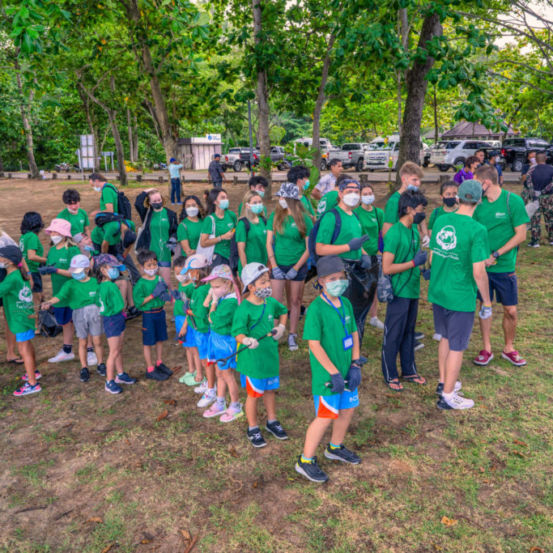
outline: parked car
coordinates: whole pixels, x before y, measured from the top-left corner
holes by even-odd
[[[362,171],[364,166],[365,153],[368,152],[369,148],[367,143],[346,143],[338,149],[332,150],[329,153],[329,160],[335,158],[341,161],[344,168],[354,167],[356,171]]]
[[[235,148],[230,148],[228,153],[224,155],[221,162],[222,166],[225,171],[231,168],[236,172],[240,172],[245,167],[250,167],[250,148],[240,147],[233,147]],[[254,166],[259,165],[259,151],[256,147],[253,151],[254,162]]]
[[[56,164],[55,167],[56,172],[63,172],[63,171],[67,172],[71,171],[80,170],[79,165],[73,163],[73,164],[65,162],[61,162],[63,163]]]
[[[430,162],[436,166],[440,171],[445,172],[450,168],[455,168],[460,165],[464,164],[467,158],[474,155],[479,150],[483,150],[487,153],[495,148],[488,142],[470,139],[472,140],[464,140],[442,141],[437,144],[431,149]]]
[[[270,152],[270,157],[273,164],[277,166],[278,170],[283,171],[287,171],[292,165],[291,161],[288,158],[287,154],[282,146],[272,146]]]
[[[516,172],[520,172],[527,160],[528,152],[532,151],[539,152],[547,152],[548,156],[547,162],[550,164],[553,158],[551,148],[553,147],[546,141],[539,138],[510,138],[504,140],[501,149],[501,155],[505,160],[505,165],[510,165],[511,171]]]
[[[329,139],[323,137],[319,139],[320,150],[321,152],[321,159],[320,170],[327,170],[329,167],[329,163],[330,159],[329,155],[331,151],[336,149],[331,143]],[[294,140],[294,154],[295,152],[295,146],[299,144],[303,145],[309,148],[313,147],[312,146],[312,138],[306,137]]]
[[[372,171],[376,170],[389,169],[391,162],[392,170],[397,171],[397,163],[399,155],[400,143],[398,135],[392,135],[387,142],[376,144],[376,148],[366,151],[364,158],[364,170]],[[421,140],[420,145],[419,164],[423,164],[427,146]]]

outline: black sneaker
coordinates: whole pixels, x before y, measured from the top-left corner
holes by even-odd
[[[80,378],[81,382],[85,382],[89,381],[90,375],[89,371],[87,367],[83,367],[80,372]]]
[[[133,319],[140,316],[141,312],[134,306],[133,306],[126,310],[126,319],[129,320]]]
[[[106,376],[106,365],[103,363],[97,365],[97,369],[98,374],[104,377]]]
[[[283,440],[288,439],[288,436],[282,427],[278,420],[271,423],[267,422],[266,428],[272,435],[278,439]]]
[[[415,340],[414,347],[414,351],[416,351],[420,349],[424,348],[424,343],[420,342],[419,340]]]
[[[169,377],[168,375],[160,371],[157,368],[150,372],[148,371],[147,370],[145,375],[147,379],[150,379],[158,381],[164,381],[168,379]]]
[[[260,431],[259,426],[251,430],[247,430],[247,434],[248,438],[253,446],[257,448],[265,447],[267,444]]]
[[[160,364],[156,366],[156,370],[166,375],[169,377],[173,375],[173,371],[163,363],[160,363]]]
[[[414,336],[415,340],[418,341],[422,340],[424,338],[424,334],[420,332],[415,331]]]
[[[311,462],[303,462],[300,454],[297,462],[295,466],[295,470],[302,475],[312,482],[321,483],[327,482],[329,478],[325,472],[318,465],[316,456]]]
[[[355,453],[349,450],[343,445],[338,448],[331,448],[329,443],[324,452],[325,457],[332,460],[335,460],[351,464],[360,464],[361,460]]]
[[[439,382],[436,388],[436,393],[440,398],[443,392],[444,384]]]

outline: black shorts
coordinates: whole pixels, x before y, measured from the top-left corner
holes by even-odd
[[[516,274],[514,272],[510,273],[496,273],[488,272],[489,288],[490,298],[493,302],[495,293],[495,300],[505,306],[514,306],[518,304],[518,286]],[[478,298],[481,302],[483,300],[478,292]]]
[[[463,351],[467,349],[472,331],[474,322],[474,312],[463,312],[450,310],[433,303],[433,313],[435,332],[446,338],[449,342],[449,349],[453,351]]]
[[[30,274],[32,281],[32,292],[35,293],[42,293],[43,291],[43,287],[41,274],[37,272],[31,272]]]

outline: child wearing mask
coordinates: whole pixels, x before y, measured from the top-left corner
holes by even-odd
[[[177,229],[177,239],[181,247],[182,254],[187,257],[194,254],[198,246],[203,220],[205,213],[202,205],[198,197],[193,195],[189,195],[184,200],[183,208],[180,217],[180,222]]]
[[[327,429],[332,424],[331,440],[324,452],[326,458],[354,465],[362,462],[358,456],[342,444],[353,416],[354,409],[359,405],[358,387],[361,381],[360,347],[358,333],[352,306],[348,299],[342,296],[348,286],[344,263],[338,256],[324,256],[317,261],[318,285],[321,293],[309,306],[306,316],[303,338],[308,341],[312,376],[312,392],[314,397],[315,417],[307,429],[303,452],[298,458],[295,468],[297,472],[314,482],[322,483],[328,480],[326,473],[319,467],[315,453]]]
[[[71,235],[82,234],[90,235],[90,223],[88,215],[86,211],[80,207],[80,195],[78,191],[74,189],[68,189],[64,191],[62,198],[63,202],[67,207],[57,215],[57,218],[69,221],[71,225]]]
[[[276,417],[276,390],[280,387],[279,372],[278,340],[284,335],[287,316],[287,308],[270,296],[272,292],[268,266],[254,262],[246,265],[240,275],[244,287],[242,293],[249,293],[236,311],[233,322],[232,332],[236,339],[242,346],[237,357],[237,369],[241,374],[242,385],[246,388],[247,394],[245,409],[248,422],[247,437],[255,448],[265,447],[266,442],[258,426],[257,410],[258,400],[262,397],[267,413],[266,430],[278,439],[283,440],[289,438]]]
[[[444,181],[440,187],[440,195],[442,199],[443,205],[437,207],[433,210],[429,219],[428,226],[430,237],[432,234],[432,229],[437,219],[445,213],[451,213],[457,211],[458,205],[457,197],[459,186],[455,181]]]

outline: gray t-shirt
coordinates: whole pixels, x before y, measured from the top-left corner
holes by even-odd
[[[208,170],[210,177],[214,183],[218,183],[222,182],[223,178],[223,171],[219,161],[214,160],[209,163]]]

